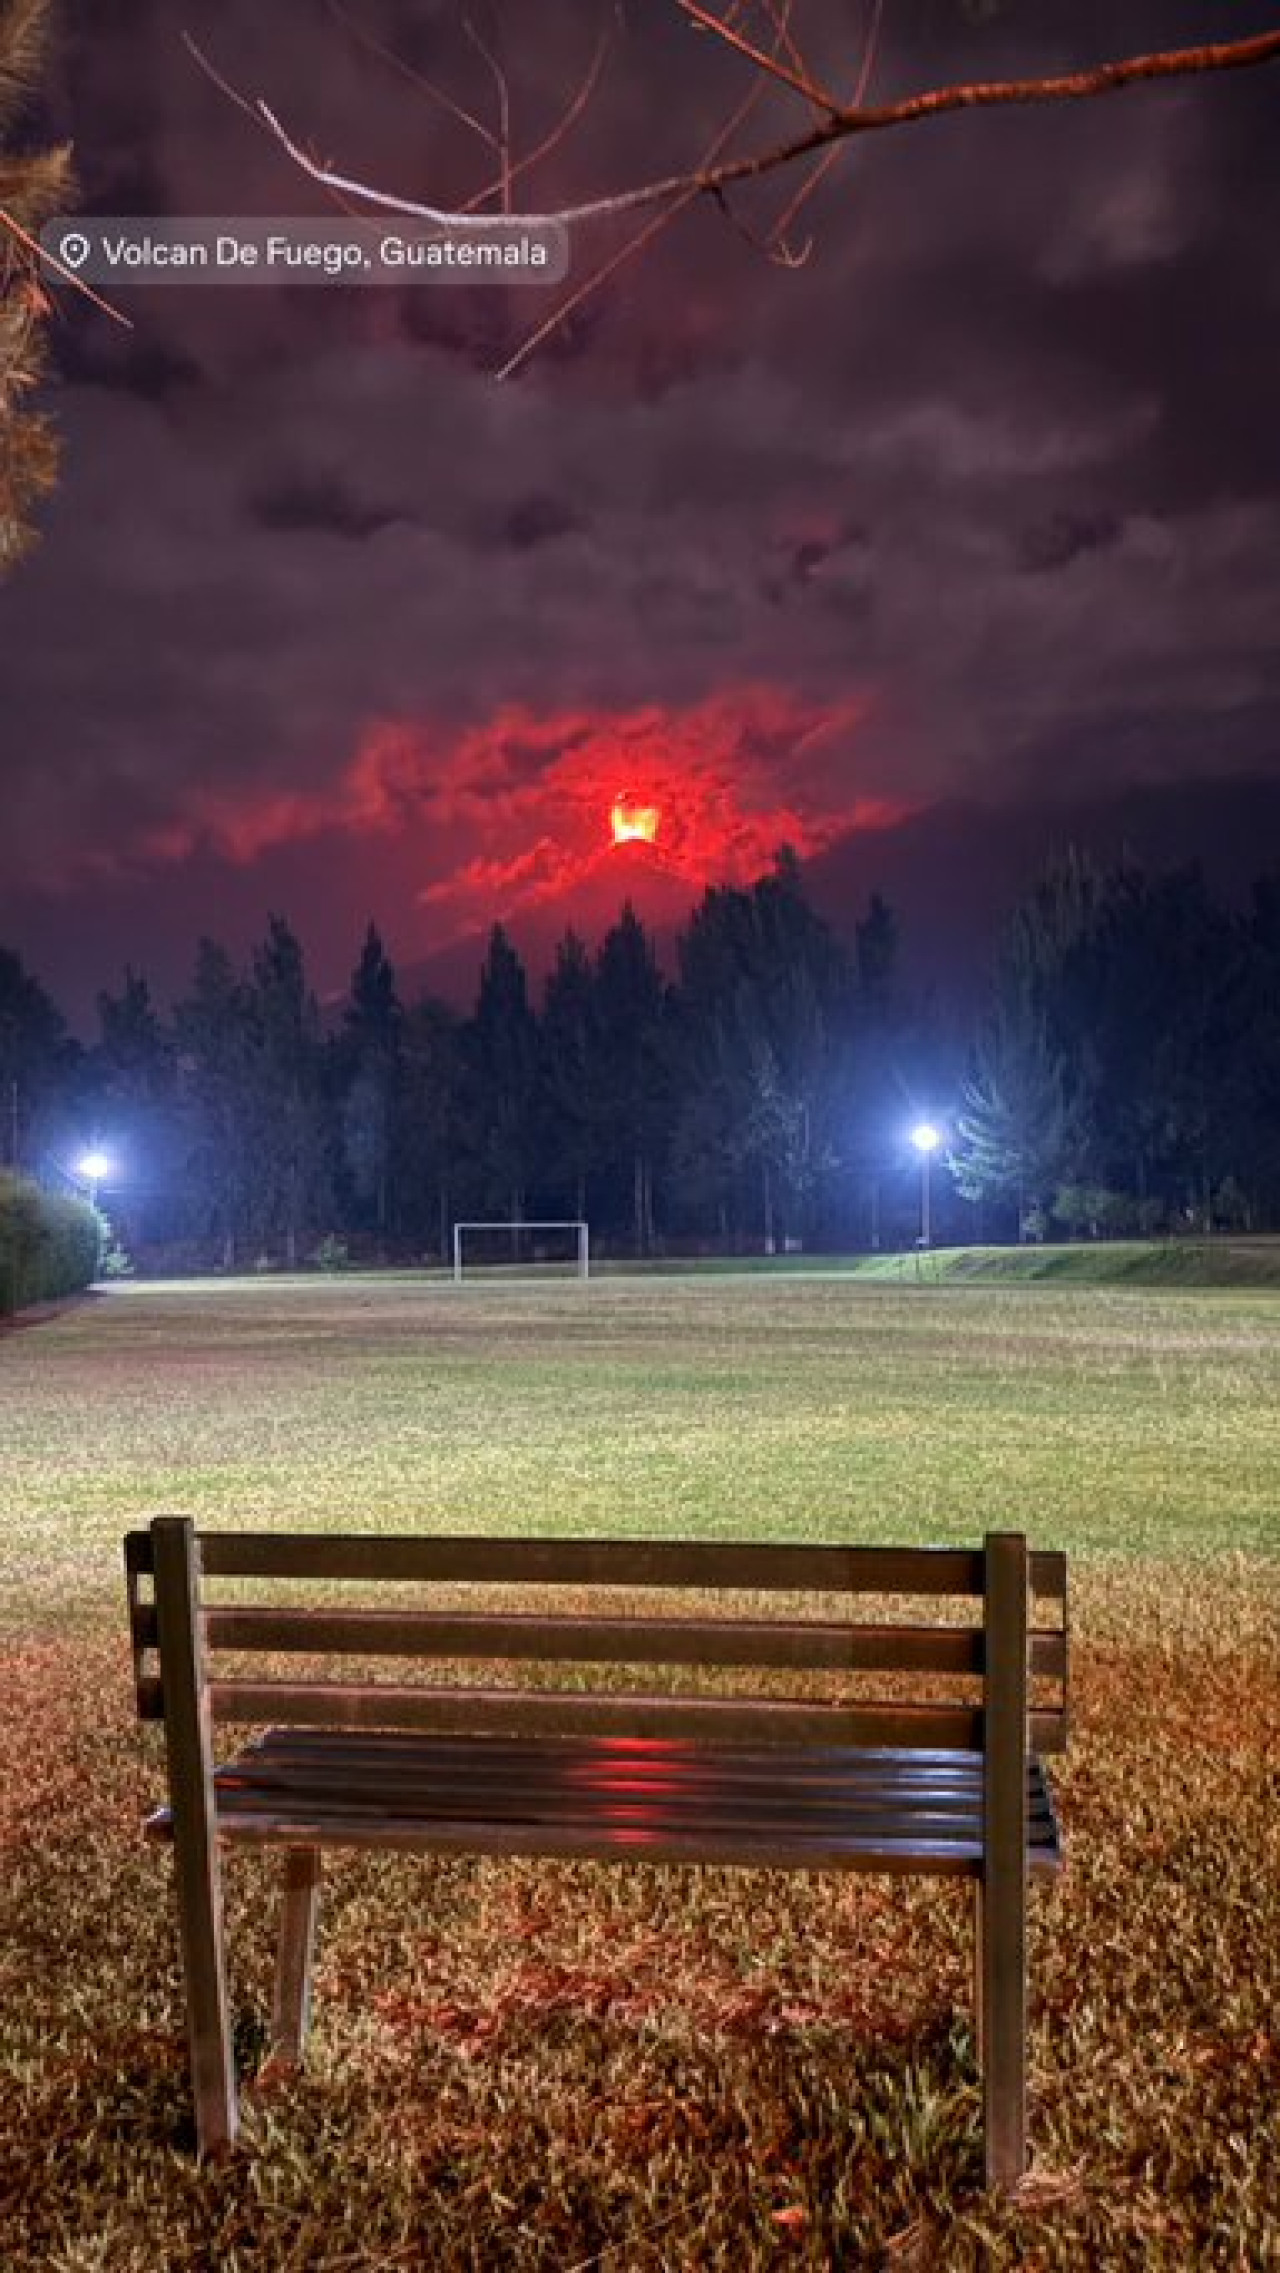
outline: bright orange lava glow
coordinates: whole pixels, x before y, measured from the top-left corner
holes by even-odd
[[[611,815],[612,841],[617,844],[633,841],[655,842],[661,819],[659,807],[635,803],[625,795],[617,798],[612,806]]]

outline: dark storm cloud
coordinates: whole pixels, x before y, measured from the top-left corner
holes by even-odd
[[[207,893],[219,863],[284,882],[288,852],[341,834],[368,906],[393,887],[425,927],[470,872],[504,914],[502,878],[563,873],[535,797],[562,782],[568,735],[599,751],[615,724],[654,708],[697,771],[688,729],[726,689],[773,689],[731,748],[770,771],[777,803],[819,845],[862,800],[895,809],[978,796],[1010,807],[1266,772],[1280,754],[1280,430],[1274,417],[1279,196],[1272,74],[1051,114],[962,119],[850,151],[804,215],[816,248],[806,268],[780,272],[709,208],[691,214],[591,304],[554,350],[505,387],[486,376],[545,305],[496,295],[135,293],[132,335],[70,308],[61,407],[68,463],[44,544],[1,598],[6,806],[0,878],[20,913],[31,885],[110,875],[118,937],[121,878],[149,882],[184,866]],[[101,211],[132,172],[175,212],[322,210],[282,158],[189,64],[165,6],[114,8],[115,35],[79,52],[70,76],[84,180]],[[473,143],[301,0],[264,12],[206,1],[189,19],[230,75],[358,174],[414,189],[475,183]],[[548,200],[638,178],[694,149],[725,107],[724,66],[655,11],[633,12],[617,69],[541,186]],[[1214,11],[1143,5],[1115,14],[1062,5],[971,27],[935,9],[931,44],[886,40],[885,83],[919,84],[955,65],[1045,64],[1215,28]],[[591,49],[583,10],[548,5],[531,65],[530,116],[549,124]],[[417,69],[456,68],[452,10],[369,11]],[[778,188],[739,201],[753,226],[778,210]],[[413,761],[370,774],[368,752],[396,746]]]
[[[249,518],[267,530],[288,532],[311,531],[361,541],[404,518],[398,510],[364,501],[353,494],[339,473],[328,470],[285,472],[263,484],[248,500]]]
[[[1065,567],[1081,555],[1114,544],[1121,534],[1122,523],[1115,515],[1105,512],[1083,515],[1058,510],[1044,520],[1030,525],[1020,533],[1016,548],[1019,565],[1031,574],[1051,573]]]
[[[580,530],[583,525],[582,518],[567,501],[539,492],[517,500],[506,515],[503,530],[506,541],[517,551],[529,550]]]

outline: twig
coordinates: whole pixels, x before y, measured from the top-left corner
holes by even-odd
[[[786,232],[800,210],[820,185],[841,154],[838,143],[829,149],[815,162],[807,177],[770,228],[765,247],[777,247],[771,256],[791,268],[803,265],[812,250],[812,239],[808,239],[803,252],[797,256],[786,244]],[[872,19],[856,85],[850,101],[855,108],[865,101],[875,63],[883,20],[884,0],[874,0]]]
[[[699,27],[713,33],[748,59],[753,65],[801,96],[826,116],[838,115],[842,107],[837,99],[812,81],[806,73],[783,64],[778,56],[758,48],[733,27],[730,20],[717,16],[699,4],[699,0],[676,0],[676,6]]]
[[[355,39],[426,94],[429,98],[475,132],[492,147],[496,145],[496,138],[490,129],[423,74],[412,67],[347,13],[337,0],[328,0],[329,12],[342,23]]]
[[[600,286],[676,218],[698,193],[691,190],[676,198],[669,207],[651,219],[635,236],[597,268],[525,339],[494,375],[499,381],[509,378],[550,335]]]
[[[594,90],[612,41],[612,34],[607,30],[602,32],[582,83],[577,92],[566,107],[556,125],[523,157],[514,161],[509,169],[512,182],[529,170],[556,147],[582,113]],[[468,212],[485,197],[492,194],[493,185],[466,202],[463,210]]]
[[[510,144],[510,95],[507,77],[497,58],[487,45],[469,16],[463,16],[463,29],[491,71],[497,88],[499,125],[496,140],[500,160],[499,195],[500,210],[508,217],[512,209],[512,182]]]
[[[586,107],[597,83],[612,42],[612,31],[606,27],[601,33],[581,84],[554,126],[528,153],[510,163],[509,176],[511,183],[530,170],[559,144]],[[415,70],[353,19],[336,0],[328,0],[329,11],[359,42],[465,124],[471,126],[491,148],[496,146],[496,135],[422,74]],[[470,216],[501,188],[500,176],[494,178],[462,203],[460,213]],[[250,110],[256,124],[264,124],[257,112]]]
[[[670,205],[589,276],[521,344],[494,376],[499,379],[508,378],[561,323],[630,258],[639,253],[691,203],[698,192],[690,189],[677,196]],[[733,110],[704,150],[703,165],[713,161],[754,109],[764,93],[764,81],[758,80]],[[793,10],[796,0],[783,0],[781,39]]]
[[[789,54],[797,71],[808,75],[803,54],[789,30],[780,30],[781,11],[778,0],[762,0],[775,32],[779,34],[780,51]],[[736,6],[731,14],[737,15]]]
[[[78,275],[44,247],[4,208],[0,206],[0,222],[37,260],[46,264],[75,289],[124,328],[134,328],[132,320],[115,306],[97,293]]]

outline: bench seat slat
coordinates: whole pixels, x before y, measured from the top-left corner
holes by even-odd
[[[597,1735],[591,1739],[592,1757],[604,1766],[616,1758],[634,1773],[645,1767],[660,1775],[671,1762],[679,1762],[682,1774],[715,1773],[720,1760],[731,1753],[736,1774],[774,1784],[783,1771],[790,1781],[821,1781],[848,1758],[850,1747],[836,1743],[791,1748],[782,1754],[764,1747],[708,1745],[677,1738]],[[269,1749],[272,1762],[305,1764],[334,1759],[340,1743],[342,1761],[357,1769],[374,1767],[388,1775],[414,1772],[424,1739],[408,1731],[334,1730],[285,1726],[250,1740],[236,1756],[238,1761]],[[863,1748],[865,1777],[885,1776],[897,1787],[913,1782],[929,1787],[966,1786],[973,1781],[972,1753],[958,1748]],[[454,1735],[432,1734],[430,1744],[433,1763],[480,1775],[504,1771],[527,1758],[531,1741],[566,1747],[572,1739]]]
[[[230,1839],[603,1858],[638,1852],[660,1859],[868,1869],[920,1868],[937,1873],[973,1874],[981,1859],[982,1755],[951,1755],[929,1776],[914,1753],[833,1748],[780,1765],[777,1754],[668,1744],[656,1760],[652,1746],[583,1739],[507,1742],[474,1739],[465,1747],[418,1736],[399,1743],[399,1760],[371,1759],[366,1745],[337,1730],[300,1752],[294,1731],[270,1731],[216,1772],[218,1831]],[[1035,1758],[1028,1765],[1028,1868],[1057,1869],[1061,1845],[1043,1771]],[[152,1836],[168,1835],[167,1809],[147,1824]]]
[[[980,1810],[973,1790],[918,1788],[900,1793],[885,1782],[866,1792],[833,1779],[825,1785],[750,1784],[744,1789],[721,1772],[688,1779],[612,1769],[591,1778],[581,1773],[563,1782],[548,1781],[542,1795],[574,1813],[587,1804],[605,1813],[628,1809],[718,1813],[748,1807],[753,1819],[788,1819],[798,1810],[815,1817],[826,1813],[898,1821],[977,1822]],[[345,1811],[455,1813],[483,1795],[486,1812],[521,1819],[529,1810],[527,1790],[506,1780],[457,1774],[391,1780],[335,1780],[328,1768],[282,1772],[251,1767],[223,1774],[217,1784],[219,1803],[229,1814],[271,1798],[323,1800]]]
[[[899,1802],[912,1805],[977,1808],[982,1787],[975,1754],[830,1747],[788,1751],[712,1748],[678,1740],[655,1742],[597,1738],[586,1749],[580,1740],[424,1739],[419,1736],[365,1739],[357,1734],[274,1729],[249,1744],[215,1774],[219,1789],[258,1788],[268,1784],[336,1788],[340,1777],[357,1799],[371,1790],[391,1796],[426,1785],[435,1790],[457,1782],[477,1793],[518,1789],[532,1761],[546,1785],[570,1789],[625,1790],[757,1794],[761,1804],[789,1804],[792,1794],[803,1794],[803,1804]],[[1028,1764],[1029,1805],[1047,1792],[1038,1764]]]

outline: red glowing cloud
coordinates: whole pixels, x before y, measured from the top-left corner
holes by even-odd
[[[430,794],[435,817],[482,824],[485,849],[422,886],[422,903],[476,923],[557,897],[601,874],[621,850],[644,857],[694,894],[710,883],[747,882],[767,869],[781,843],[809,856],[851,831],[889,826],[906,815],[902,803],[872,794],[848,795],[857,735],[869,707],[862,699],[824,708],[771,688],[752,686],[682,709],[655,706],[610,716],[559,714],[539,718],[511,709],[464,737],[445,776],[437,776]]]
[[[153,830],[138,849],[148,861],[176,862],[203,848],[237,864],[258,863],[276,849],[328,834],[386,840],[422,849],[417,901],[445,923],[446,938],[569,895],[592,881],[613,892],[618,860],[641,861],[691,898],[711,883],[746,883],[766,870],[784,842],[803,859],[852,832],[893,826],[912,809],[867,787],[854,792],[871,705],[861,695],[828,704],[755,683],[683,707],[657,704],[620,712],[543,712],[507,705],[482,724],[451,730],[426,721],[384,720],[371,723],[347,767],[324,788],[276,786],[254,798],[198,791],[181,813]]]

